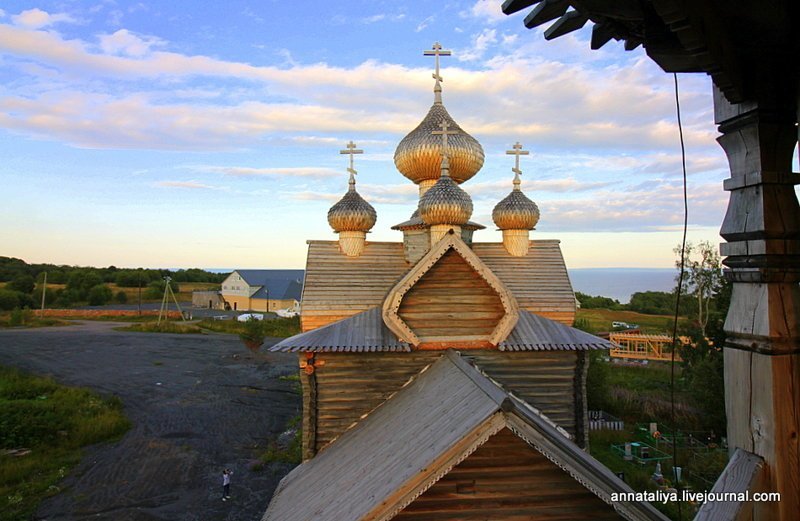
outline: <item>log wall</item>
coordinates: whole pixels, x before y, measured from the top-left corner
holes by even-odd
[[[622,520],[613,508],[595,496],[564,471],[507,429],[503,429],[392,519],[397,521],[434,520],[484,521],[490,519],[502,519],[506,521],[558,520]]]
[[[424,367],[434,362],[443,353],[434,351],[416,351],[411,353],[328,353],[315,355],[315,363],[318,367],[313,375],[302,374],[304,413],[303,452],[306,460],[366,414],[389,398]],[[467,350],[461,355],[476,362],[477,366],[505,388],[540,410],[553,421],[575,436],[576,444],[584,445],[584,421],[585,385],[582,377],[583,367],[577,364],[578,353],[571,351],[523,352],[508,353],[492,350]],[[582,397],[583,401],[576,400],[576,394]],[[300,359],[305,361],[305,355],[301,354]]]

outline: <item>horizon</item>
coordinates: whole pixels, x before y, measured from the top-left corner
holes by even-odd
[[[673,248],[680,242],[682,215],[680,154],[672,79],[647,58],[641,48],[626,53],[618,42],[591,52],[589,28],[546,43],[540,29],[525,30],[521,14],[504,16],[495,1],[476,0],[440,6],[419,2],[388,6],[365,5],[355,16],[350,4],[264,5],[234,0],[222,6],[208,3],[190,13],[174,4],[23,1],[0,7],[0,151],[7,160],[0,168],[7,195],[0,215],[9,225],[0,230],[1,254],[36,263],[131,266],[175,265],[305,266],[306,239],[336,239],[326,222],[326,210],[347,190],[347,160],[338,153],[351,138],[366,152],[357,158],[358,190],[379,212],[371,240],[400,240],[388,227],[407,218],[416,205],[417,188],[396,171],[392,158],[397,143],[423,119],[433,99],[432,60],[421,54],[437,40],[454,55],[441,61],[444,103],[455,120],[483,145],[487,160],[477,176],[463,185],[475,202],[474,220],[488,226],[474,238],[479,242],[500,242],[491,220],[491,208],[510,191],[513,161],[504,152],[518,140],[532,153],[522,160],[523,191],[541,207],[542,219],[531,239],[560,239],[567,266],[582,268],[669,268],[674,262]],[[728,198],[721,185],[728,169],[713,126],[710,79],[702,75],[681,75],[680,84],[689,179],[689,240],[719,242],[718,230]]]

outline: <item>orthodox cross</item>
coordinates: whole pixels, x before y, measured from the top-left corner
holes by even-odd
[[[426,56],[435,56],[435,72],[432,77],[438,81],[443,81],[440,75],[439,60],[439,56],[451,56],[453,51],[446,50],[442,50],[442,46],[439,42],[435,42],[432,47],[432,50],[425,50],[423,54]]]
[[[442,155],[447,157],[448,153],[448,135],[457,135],[459,132],[455,130],[448,130],[449,126],[448,122],[445,120],[443,120],[440,125],[442,130],[435,130],[430,133],[436,135],[442,135]]]
[[[352,175],[357,173],[354,169],[354,154],[362,154],[364,153],[363,149],[357,149],[355,144],[352,140],[346,145],[347,149],[345,150],[340,150],[340,154],[347,154],[350,156],[349,161],[350,166],[349,166],[348,170]]]
[[[522,145],[518,142],[517,142],[512,146],[513,150],[506,151],[506,155],[515,155],[515,167],[511,170],[517,174],[521,174],[520,165],[519,161],[521,155],[529,155],[529,151],[523,150]]]

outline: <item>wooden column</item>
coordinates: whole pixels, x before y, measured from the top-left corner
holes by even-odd
[[[740,448],[763,457],[766,463],[763,490],[781,492],[781,502],[753,504],[753,520],[796,520],[800,509],[800,452],[797,445],[800,428],[800,254],[800,209],[794,189],[800,176],[791,172],[792,157],[797,140],[796,101],[780,104],[777,96],[762,95],[763,102],[730,104],[715,87],[715,120],[722,135],[718,139],[729,160],[731,177],[723,183],[730,196],[729,206],[720,233],[727,242],[720,245],[727,277],[733,284],[731,303],[725,324],[727,339],[724,355],[728,438],[731,451]]]

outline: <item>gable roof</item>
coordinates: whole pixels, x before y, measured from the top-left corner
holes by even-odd
[[[311,519],[334,519],[344,521],[389,520],[500,430],[507,427],[601,499],[610,504],[624,517],[631,520],[667,520],[648,503],[610,503],[611,492],[633,492],[625,483],[571,441],[566,433],[529,405],[508,393],[450,349],[438,361],[424,369],[411,382],[334,441],[314,458],[295,468],[280,483],[262,521],[303,521]]]
[[[237,274],[250,286],[262,286],[252,296],[252,298],[268,298],[282,300],[300,300],[302,292],[302,283],[304,275],[304,270],[282,270],[260,269],[238,269],[231,272]]]
[[[287,338],[270,347],[270,351],[291,352],[383,352],[412,351],[411,345],[398,339],[388,328],[383,321],[380,308],[373,308],[353,316],[316,329]],[[530,351],[610,349],[613,343],[590,334],[524,310],[520,310],[518,322],[507,338],[498,345],[500,351]]]
[[[404,258],[404,246],[402,242],[367,242],[361,257],[353,258],[340,254],[337,241],[309,241],[305,283],[303,293],[302,316],[304,323],[313,321],[314,327],[332,322],[377,306],[381,306],[388,292],[412,266]],[[506,286],[516,299],[520,308],[571,324],[575,310],[574,294],[557,240],[533,240],[527,256],[523,257],[510,256],[501,243],[472,243],[472,250]]]

